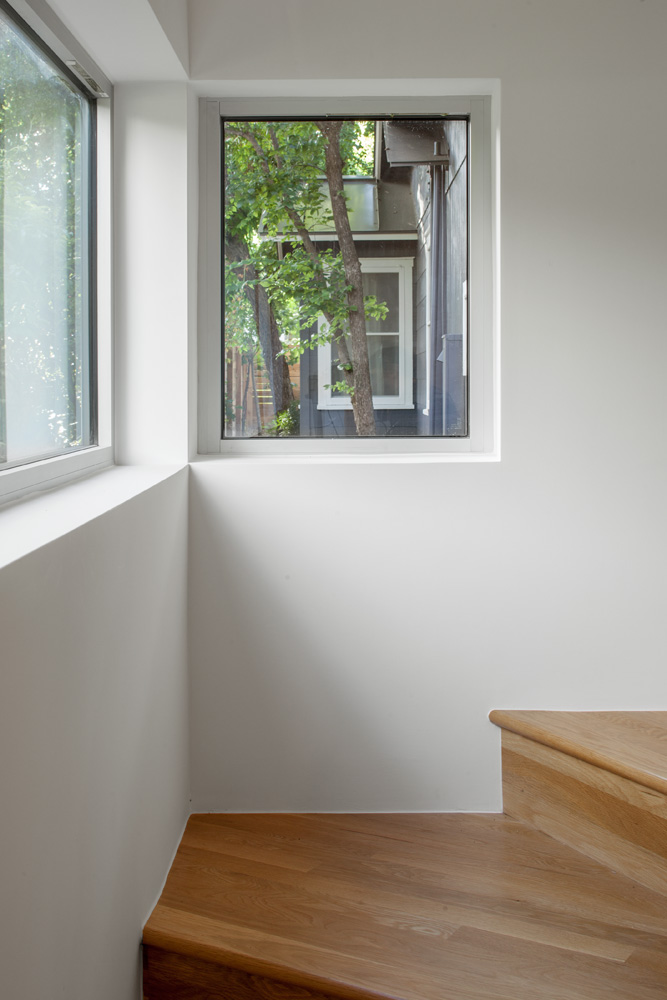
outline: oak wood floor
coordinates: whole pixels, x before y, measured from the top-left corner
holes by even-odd
[[[194,815],[189,822],[160,900],[144,931],[146,1000],[317,1000],[389,997],[399,1000],[664,1000],[667,996],[667,905],[665,899],[518,821],[499,815]]]
[[[515,711],[495,710],[489,714],[491,721],[505,729],[563,752],[667,795],[667,712],[637,711],[607,712]]]

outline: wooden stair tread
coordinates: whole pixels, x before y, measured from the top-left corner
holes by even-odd
[[[490,714],[490,720],[500,727],[604,769],[667,795],[667,712],[649,711],[600,712],[518,711],[493,710]]]
[[[193,997],[336,998],[343,1000],[539,1000],[657,1000],[667,995],[666,928],[663,898],[517,821],[501,815],[341,815],[302,816],[281,815],[192,815],[159,902],[144,929],[146,1000]],[[179,976],[189,971],[202,984],[201,991],[179,992]],[[216,975],[226,984],[215,993]]]

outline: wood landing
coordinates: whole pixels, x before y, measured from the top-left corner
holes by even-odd
[[[191,818],[159,902],[144,931],[145,997],[149,1000],[363,1000],[377,997],[410,1000],[660,1000],[667,998],[667,904],[664,898],[520,822],[501,815],[273,815],[196,815]]]

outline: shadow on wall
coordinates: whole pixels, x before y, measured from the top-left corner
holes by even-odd
[[[191,714],[193,738],[193,808],[197,810],[296,811],[379,810],[432,808],[439,792],[427,765],[438,713],[435,705],[418,706],[419,686],[414,684],[413,664],[404,661],[399,637],[407,628],[401,620],[400,594],[390,588],[387,594],[377,594],[378,566],[359,566],[332,524],[324,531],[325,512],[301,515],[303,537],[295,539],[281,520],[280,503],[267,497],[263,524],[235,524],[228,506],[194,484],[191,490]],[[387,552],[375,552],[370,536],[362,560],[387,560]],[[396,630],[395,655],[386,656]]]

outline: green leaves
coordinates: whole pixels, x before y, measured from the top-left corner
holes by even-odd
[[[343,171],[344,175],[365,176],[373,176],[375,164],[375,121],[346,121],[341,128],[340,141],[340,149],[343,162]]]
[[[292,364],[304,350],[348,334],[350,310],[342,257],[330,248],[314,255],[295,234],[299,219],[306,230],[323,223],[333,226],[325,177],[325,140],[314,121],[278,121],[270,122],[230,121],[225,123],[225,239],[241,241],[248,249],[248,260],[226,262],[226,344],[245,351],[257,340],[245,291],[257,281],[263,285],[279,326],[284,356]],[[375,122],[348,121],[341,128],[341,148],[345,173],[372,176],[374,170]],[[386,313],[386,306],[368,295],[365,305],[366,315],[381,319]],[[253,270],[253,280],[245,275],[246,265]],[[309,340],[303,337],[304,330],[312,331]],[[323,315],[328,323],[317,326]]]
[[[319,189],[324,167],[323,145],[318,131],[313,122],[226,122],[225,127],[226,210],[226,225],[229,231],[249,242],[252,235],[275,237],[286,228],[288,208],[303,216],[309,211],[316,211],[322,199]]]
[[[246,287],[252,286],[255,282],[245,280],[242,265],[231,265],[225,261],[225,341],[227,349],[235,349],[243,353],[255,353],[258,349],[258,340],[256,326],[252,308],[245,293]]]
[[[297,401],[293,401],[288,407],[277,414],[274,421],[265,428],[265,434],[272,437],[299,436],[300,432],[300,428],[299,405]]]
[[[331,390],[332,393],[336,393],[352,397],[354,392],[353,387],[348,384],[345,380],[341,380],[334,383],[324,385],[325,389]]]

